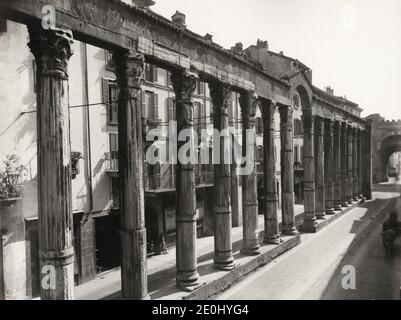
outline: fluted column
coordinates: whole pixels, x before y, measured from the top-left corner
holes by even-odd
[[[177,207],[176,214],[176,266],[177,270],[176,279],[178,286],[185,291],[192,291],[200,285],[199,278],[199,274],[197,270],[196,239],[197,239],[196,228],[197,223],[196,212],[195,168],[195,164],[190,161],[183,163],[179,156],[178,158],[176,176]],[[176,102],[176,116],[178,133],[187,131],[186,137],[188,141],[182,141],[178,140],[178,150],[185,145],[190,155],[195,155],[194,117],[193,94],[195,90],[198,77],[196,75],[185,70],[180,70],[172,73],[171,78],[175,94]]]
[[[278,196],[277,192],[276,169],[275,142],[275,118],[276,104],[273,102],[264,102],[262,105],[262,114],[264,126],[263,139],[264,174],[263,178],[264,182],[264,207],[265,211],[264,216],[265,227],[264,236],[264,242],[270,244],[278,244],[281,242],[278,218]]]
[[[113,57],[115,62],[117,81],[119,88],[119,110],[118,114],[119,132],[119,164],[121,228],[120,232],[122,247],[121,271],[122,289],[122,295],[123,299],[138,300],[149,299],[147,285],[147,263],[144,194],[143,159],[141,98],[141,85],[143,81],[144,56],[134,51],[129,52],[114,52]]]
[[[315,232],[316,221],[315,210],[315,149],[314,126],[314,117],[310,108],[306,109],[306,107],[303,111],[304,135],[304,154],[303,158],[304,172],[304,212],[305,210],[304,221],[302,226],[302,230],[308,232]]]
[[[324,169],[325,171],[324,162],[324,122],[322,118],[316,117],[315,123],[316,145],[316,156],[315,160],[316,180],[316,217],[319,219],[324,219],[325,213],[325,182]]]
[[[334,171],[334,182],[333,205],[335,210],[341,210],[341,122],[337,121],[334,124],[333,145],[333,149]]]
[[[232,225],[231,206],[231,181],[230,164],[224,163],[224,154],[231,154],[229,139],[230,135],[227,130],[226,137],[219,137],[220,141],[220,146],[219,150],[214,150],[214,154],[218,153],[220,156],[220,164],[214,164],[214,184],[213,188],[214,200],[215,229],[214,238],[214,266],[219,269],[226,270],[232,270],[235,266],[232,251],[231,226]],[[218,82],[210,84],[210,94],[212,99],[212,103],[214,107],[213,118],[214,128],[220,132],[228,129],[228,113],[227,108],[231,106],[231,90],[229,85]]]
[[[257,172],[255,160],[256,144],[255,121],[255,116],[258,103],[258,96],[251,92],[245,92],[240,95],[240,104],[243,122],[243,131],[242,136],[243,140],[242,144],[243,152],[243,156],[249,160],[254,169],[248,174],[242,176],[243,186],[242,206],[243,216],[243,237],[241,253],[248,255],[255,255],[260,254],[257,230],[258,218],[258,213]],[[247,155],[248,151],[251,154]]]
[[[353,197],[354,201],[357,201],[359,196],[358,191],[358,185],[359,181],[358,174],[358,129],[354,127],[353,142]]]
[[[372,161],[373,157],[372,150],[372,124],[371,120],[368,120],[365,129],[363,133],[363,182],[362,184],[364,197],[368,200],[372,200],[372,180],[373,182],[372,175]]]
[[[41,270],[47,270],[48,274],[41,273],[41,277],[49,277],[50,281],[40,279],[40,283],[47,283],[48,285],[41,285],[41,299],[46,300],[59,300],[74,299],[74,250],[72,245],[73,233],[73,223],[71,189],[71,164],[69,104],[68,91],[68,63],[72,53],[73,36],[70,31],[60,29],[44,30],[40,25],[28,26],[30,41],[29,46],[35,58],[37,69],[36,77],[38,86],[37,91],[37,133],[38,183],[39,251]]]
[[[325,120],[324,126],[325,126],[324,151],[324,168],[325,190],[325,210],[326,214],[334,214],[334,204],[333,200],[334,194],[334,179],[333,175],[334,171],[333,161],[334,163],[333,146],[334,148],[333,139],[333,124],[332,120]]]
[[[361,129],[359,129],[358,132],[358,197],[362,199],[363,197],[363,190],[362,186],[363,174],[363,155],[362,138],[362,134],[363,134]]]
[[[282,232],[285,234],[293,235],[297,234],[297,230],[295,224],[294,201],[294,171],[293,167],[294,163],[293,158],[293,109],[287,106],[282,106],[279,108],[280,114],[280,126],[281,148],[281,178],[282,190],[281,194],[282,198]]]
[[[348,152],[348,148],[347,127],[346,123],[342,123],[341,126],[341,203],[342,207],[348,207],[348,155],[347,157]]]
[[[351,126],[347,126],[347,149],[348,147],[347,154],[347,165],[348,171],[347,180],[348,184],[347,193],[347,202],[352,205],[354,195],[353,191],[354,185],[354,177],[353,173],[354,169],[353,164],[353,142],[354,130]]]

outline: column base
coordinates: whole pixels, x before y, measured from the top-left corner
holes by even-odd
[[[334,210],[339,211],[343,210],[342,209],[342,208],[341,204],[337,205],[336,205],[334,209]]]
[[[202,284],[199,280],[200,277],[198,272],[197,271],[193,272],[178,272],[177,270],[176,282],[179,288],[186,292],[191,292],[200,287]]]
[[[326,209],[326,213],[327,215],[331,215],[335,214],[335,212],[334,208],[328,208],[330,209]]]
[[[270,236],[272,237],[266,236],[265,235],[263,242],[266,244],[275,244],[277,245],[281,243],[282,241],[281,237],[279,236],[281,235],[278,235],[274,236]]]
[[[326,215],[325,213],[317,213],[316,215],[316,219],[321,220],[326,220],[325,214]]]
[[[294,236],[298,234],[299,233],[295,226],[287,226],[283,225],[282,228],[282,234],[287,235]]]
[[[240,250],[240,254],[244,255],[253,256],[259,255],[261,253],[260,251],[260,247],[258,246],[259,247],[251,248],[243,248]]]
[[[307,233],[315,233],[316,231],[316,227],[317,223],[316,219],[311,219],[309,220],[304,220],[303,224],[300,226],[300,230]]]
[[[139,298],[134,299],[122,296],[121,295],[121,300],[132,301],[132,300],[139,301],[145,301],[152,300],[149,294],[146,295],[146,296]]]
[[[343,202],[341,205],[342,208],[346,208],[349,207],[349,203],[347,202]]]
[[[234,269],[235,269],[236,266],[234,262],[227,263],[217,262],[215,261],[213,265],[214,268],[219,270],[226,271],[230,271]]]

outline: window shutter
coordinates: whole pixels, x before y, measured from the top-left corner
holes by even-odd
[[[200,95],[202,95],[203,97],[205,90],[205,83],[201,82],[200,83]]]
[[[154,113],[154,118],[157,119],[159,118],[158,101],[158,94],[154,93],[153,96]]]
[[[103,78],[102,81],[102,102],[106,104],[108,104],[110,100],[109,91],[109,82],[108,80]]]
[[[156,83],[158,82],[158,68],[154,66],[153,69],[153,82]]]
[[[174,115],[173,100],[170,96],[167,100],[168,110],[168,121],[173,121],[174,119]]]
[[[146,118],[146,93],[143,89],[141,92],[141,101],[142,113],[142,117]]]
[[[171,86],[171,72],[167,71],[166,82],[166,86],[169,87]]]

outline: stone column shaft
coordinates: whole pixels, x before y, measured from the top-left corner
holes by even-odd
[[[196,242],[197,236],[196,227],[197,223],[196,212],[195,166],[195,163],[182,163],[180,157],[177,162],[176,179],[177,205],[176,216],[176,263],[177,273],[176,278],[178,286],[185,291],[192,291],[200,285],[197,267]],[[193,94],[196,88],[197,76],[187,71],[180,70],[172,73],[171,79],[175,93],[176,101],[176,112],[178,135],[183,129],[190,133],[189,141],[178,141],[178,151],[184,145],[189,145],[189,155],[195,155],[194,117]]]
[[[28,26],[30,39],[29,46],[35,58],[37,69],[36,77],[38,86],[37,95],[37,125],[38,169],[39,235],[39,251],[41,270],[47,270],[50,277],[49,282],[43,279],[49,286],[41,286],[41,300],[59,300],[74,299],[74,251],[72,243],[73,235],[73,223],[71,189],[71,167],[70,126],[68,88],[68,62],[72,54],[72,32],[60,29],[44,30],[40,25]],[[49,275],[41,273],[41,278]]]
[[[122,291],[122,298],[132,300],[140,300],[149,299],[147,285],[147,263],[146,240],[144,194],[143,157],[141,100],[141,86],[143,79],[144,56],[134,51],[126,52],[117,51],[113,54],[116,70],[117,81],[119,88],[119,110],[118,114],[119,132],[119,168],[120,190],[121,235],[122,251],[121,269]]]
[[[258,104],[258,98],[253,92],[246,92],[240,95],[240,101],[243,123],[243,132],[242,136],[243,140],[242,144],[243,156],[252,164],[246,163],[246,166],[250,165],[254,168],[250,173],[242,176],[243,186],[242,206],[243,216],[243,239],[241,253],[248,255],[255,255],[260,254],[257,230],[258,218],[258,208],[257,175],[257,171],[255,159],[256,145],[255,118],[256,111]]]
[[[314,117],[312,114],[311,109],[304,109],[303,113],[304,133],[304,157],[303,161],[304,167],[304,209],[305,213],[304,220],[302,227],[302,230],[308,232],[315,232],[316,221],[315,210],[315,149],[314,126]]]
[[[281,169],[282,191],[281,195],[282,197],[282,233],[292,235],[298,234],[295,223],[294,202],[294,171],[293,164],[294,166],[293,155],[293,110],[287,106],[280,106],[280,125],[281,147]]]
[[[338,121],[335,122],[334,131],[333,141],[334,143],[333,147],[334,167],[334,184],[333,205],[335,210],[341,210],[341,191],[342,193],[341,186],[341,123]]]
[[[357,188],[358,196],[359,198],[363,198],[362,184],[362,180],[363,170],[362,171],[363,166],[363,162],[362,139],[362,131],[360,130],[358,130],[358,174],[358,190]]]
[[[356,128],[354,129],[353,142],[353,198],[356,202],[358,199],[358,195],[359,197],[358,190],[358,185],[359,181],[358,174],[358,129]]]
[[[325,190],[325,210],[326,214],[334,214],[334,204],[333,200],[334,194],[334,180],[333,176],[334,170],[333,163],[334,159],[333,150],[334,145],[333,144],[333,122],[330,120],[325,120],[325,128],[324,151],[324,168]]]
[[[372,200],[372,161],[373,157],[372,150],[372,125],[369,120],[363,133],[363,182],[362,184],[364,197],[368,200]]]
[[[325,192],[324,185],[325,187],[324,164],[324,122],[322,118],[316,117],[315,123],[316,141],[316,156],[315,160],[316,180],[316,217],[319,219],[324,219],[325,213]]]
[[[264,178],[264,200],[265,212],[264,216],[265,226],[264,242],[271,244],[278,244],[281,242],[278,218],[278,197],[277,190],[276,167],[275,144],[275,117],[276,105],[272,102],[267,103],[263,103],[262,112],[264,127],[263,139],[264,173],[263,180]]]
[[[348,207],[348,152],[348,147],[347,128],[345,123],[342,123],[341,128],[341,203],[342,207]]]
[[[347,202],[352,205],[354,195],[353,191],[354,185],[354,177],[353,173],[354,169],[353,164],[353,140],[354,130],[352,127],[348,126],[347,131],[347,161],[348,175],[347,179],[348,183],[347,194]]]
[[[214,238],[214,264],[215,268],[225,270],[231,270],[235,268],[234,259],[232,252],[231,228],[232,224],[231,207],[231,165],[224,162],[225,154],[232,154],[229,141],[230,135],[228,131],[221,137],[217,137],[220,141],[218,150],[214,145],[214,157],[219,156],[220,160],[220,164],[214,164],[214,184],[213,188],[214,200],[215,229]],[[228,113],[227,108],[231,107],[231,90],[229,85],[221,83],[212,83],[210,86],[210,92],[214,109],[213,118],[214,128],[221,132],[228,129]]]

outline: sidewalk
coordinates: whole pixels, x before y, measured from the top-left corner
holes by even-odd
[[[121,283],[121,271],[119,267],[115,269],[107,272],[100,275],[95,279],[79,286],[75,287],[75,299],[80,300],[90,300],[113,299],[120,297]],[[167,282],[175,279],[175,266],[176,256],[175,247],[171,247],[167,255],[153,256],[147,259],[149,295],[153,298],[162,298],[159,290],[169,284]],[[197,239],[197,244],[198,262],[201,264],[206,261],[212,259],[214,248],[214,236]],[[239,250],[242,239],[242,227],[232,228],[232,233],[233,251]],[[297,225],[301,222],[303,217],[303,205],[295,205],[295,213]],[[263,233],[264,227],[264,217],[260,214],[258,224],[258,231]],[[281,213],[279,213],[279,222],[281,222]],[[171,292],[171,283],[169,286]]]

